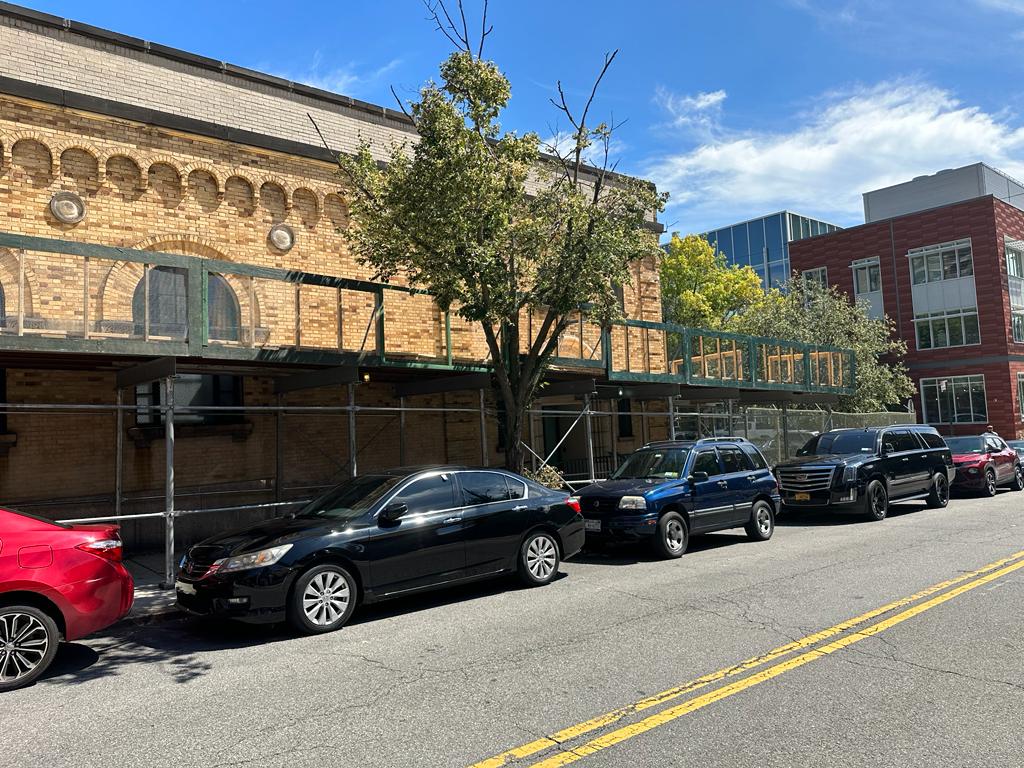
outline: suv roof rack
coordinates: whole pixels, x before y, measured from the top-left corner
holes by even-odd
[[[670,446],[680,444],[715,443],[718,442],[741,443],[749,443],[748,439],[741,437],[709,437],[709,438],[662,440],[652,441],[644,444],[640,448],[648,448],[658,446]]]

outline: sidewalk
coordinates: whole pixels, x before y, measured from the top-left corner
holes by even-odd
[[[132,575],[135,582],[135,600],[127,619],[151,619],[159,617],[169,617],[179,613],[175,600],[175,590],[162,588],[159,583],[163,580],[163,555],[158,553],[131,556],[124,559],[124,565]]]

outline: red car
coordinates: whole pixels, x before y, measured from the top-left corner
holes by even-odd
[[[113,624],[130,610],[134,594],[133,579],[121,562],[122,546],[117,526],[107,524],[93,525],[64,525],[23,513],[0,509],[0,692],[28,685],[41,675],[53,660],[60,640],[74,640]]]
[[[989,496],[996,496],[998,486],[1007,486],[1016,491],[1024,489],[1024,470],[1017,452],[995,434],[985,434],[977,436],[947,437],[946,442],[951,452],[956,471],[954,487],[977,491]]]

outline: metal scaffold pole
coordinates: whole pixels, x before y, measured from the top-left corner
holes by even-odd
[[[591,394],[584,394],[583,399],[583,404],[585,416],[585,428],[587,447],[588,470],[589,474],[588,479],[594,480],[596,475],[593,439],[591,403]]]
[[[350,477],[356,477],[358,473],[357,460],[356,416],[355,395],[355,383],[348,383],[348,442],[350,463]]]
[[[175,439],[174,418],[174,377],[166,377],[164,381],[165,403],[166,407],[165,416],[165,568],[164,588],[169,588],[173,585],[175,576],[175,542],[174,519],[175,487],[174,458]]]
[[[486,422],[485,397],[485,389],[479,389],[479,424],[480,436],[481,464],[484,466],[489,466],[489,459],[487,447]]]
[[[115,445],[115,501],[114,505],[115,515],[121,516],[122,512],[123,480],[123,438],[124,432],[123,399],[123,388],[118,388],[116,394],[117,409],[115,417],[116,426]]]

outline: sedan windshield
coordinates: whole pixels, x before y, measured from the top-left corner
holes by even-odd
[[[876,432],[856,430],[828,432],[810,440],[798,451],[798,455],[840,455],[862,453],[873,453],[875,449]]]
[[[946,438],[946,442],[950,450],[954,454],[980,454],[986,451],[983,438],[975,436],[968,437],[954,437]]]
[[[660,450],[641,450],[634,453],[626,460],[612,476],[612,479],[679,479],[684,468],[689,450],[685,448],[672,448]]]
[[[378,501],[405,478],[388,475],[365,475],[347,481],[333,488],[297,512],[295,517],[323,517],[335,520],[350,521],[362,516]]]

